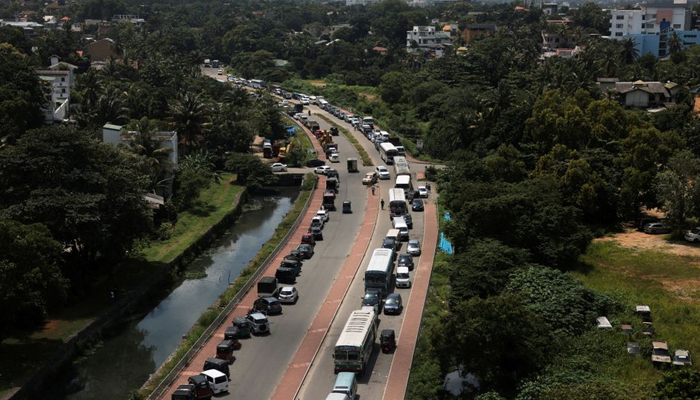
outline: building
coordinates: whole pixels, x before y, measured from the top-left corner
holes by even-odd
[[[380,1],[378,0],[346,0],[346,6],[359,5],[367,5],[377,3]]]
[[[101,39],[88,44],[86,47],[90,55],[91,61],[105,61],[111,59],[112,57],[117,58],[119,57],[116,47],[116,43],[112,39],[107,38]]]
[[[59,62],[60,58],[55,55],[51,57],[51,64],[48,69],[36,71],[41,81],[47,85],[47,94],[50,99],[48,103],[44,108],[45,122],[50,123],[57,121],[62,121],[66,118],[70,105],[71,88],[75,86],[75,71],[78,67],[71,64]]]
[[[653,6],[642,6],[641,9],[627,10],[611,10],[610,31],[610,38],[618,40],[623,40],[627,35],[657,34],[666,30],[671,29],[683,31],[691,29],[691,13],[686,4],[685,0],[677,0],[672,4]]]
[[[497,31],[497,26],[494,24],[468,24],[462,32],[465,42],[465,44],[469,44],[475,39],[491,36],[493,34]]]
[[[414,26],[412,30],[407,31],[407,51],[414,53],[420,51],[430,53],[436,57],[442,57],[444,54],[445,48],[452,45],[452,38],[450,33],[441,31],[437,32],[434,26]]]
[[[624,37],[634,39],[636,50],[640,56],[649,53],[657,57],[665,57],[670,55],[670,50],[668,42],[675,34],[680,40],[682,49],[685,49],[692,45],[696,45],[700,44],[700,31],[676,31],[672,29],[655,34],[631,34]]]
[[[128,131],[122,126],[108,123],[103,126],[102,133],[102,139],[104,143],[112,144],[116,146],[122,144],[129,146],[131,145],[133,138],[138,132],[132,131]],[[160,131],[152,133],[152,137],[158,141],[161,148],[165,148],[170,150],[168,160],[175,167],[178,163],[178,134],[174,131]]]
[[[633,82],[615,82],[611,79],[603,77],[604,81],[598,83],[601,92],[606,93],[611,91],[618,96],[620,102],[623,106],[633,108],[656,109],[668,106],[674,104],[673,97],[680,88],[678,84],[671,82],[664,83],[660,82],[645,82],[640,80]]]

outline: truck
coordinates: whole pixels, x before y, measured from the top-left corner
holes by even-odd
[[[323,196],[323,206],[325,210],[334,211],[336,210],[335,203],[336,193],[332,190],[326,190]]]
[[[314,120],[308,120],[307,122],[307,126],[309,130],[313,133],[319,130],[320,130],[320,126],[318,122]]]
[[[204,67],[210,67],[211,65],[211,60],[209,59],[204,59]]]
[[[357,159],[355,158],[348,158],[347,161],[347,166],[348,172],[358,172],[358,169],[357,164],[358,166]]]
[[[263,144],[263,157],[266,158],[272,158],[273,156],[273,148],[272,144],[270,140],[266,139]]]
[[[219,66],[219,60],[212,60],[211,63],[211,67],[214,68],[218,68]]]
[[[278,287],[278,282],[276,277],[270,276],[263,276],[258,282],[257,286],[258,296],[261,297],[271,297],[275,295],[277,291]]]
[[[303,111],[303,104],[299,103],[294,105],[294,109],[295,113],[302,113]]]

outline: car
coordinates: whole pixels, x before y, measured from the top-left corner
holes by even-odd
[[[363,297],[362,298],[362,306],[364,307],[366,306],[373,307],[376,314],[380,313],[382,302],[382,293],[379,289],[373,288],[367,288]]]
[[[217,75],[223,75],[223,70],[219,69],[217,71]]]
[[[395,251],[397,250],[400,245],[400,242],[396,239],[398,238],[391,237],[387,237],[383,240],[382,244],[382,248],[391,249]]]
[[[651,358],[654,365],[672,364],[672,362],[670,354],[668,350],[668,344],[665,342],[661,342],[653,341],[652,344],[652,353]]]
[[[691,242],[700,242],[700,227],[696,227],[696,228],[692,230],[687,232],[684,236],[685,240]]]
[[[295,113],[297,114],[294,114],[293,118],[296,120],[301,120],[304,115],[305,114],[299,113]]]
[[[362,182],[363,185],[372,185],[376,183],[377,181],[377,177],[376,173],[372,172],[373,173],[368,173],[363,177]]]
[[[329,157],[329,161],[332,163],[338,163],[340,162],[340,158],[338,154],[336,153],[331,153]]]
[[[302,235],[301,242],[303,244],[315,245],[315,239],[313,234],[309,233]]]
[[[690,354],[688,350],[684,350],[678,349],[677,351],[676,349],[673,359],[673,365],[676,366],[691,366],[692,364]]]
[[[417,189],[419,199],[420,198],[428,198],[429,194],[428,193],[427,187],[423,186],[419,186]]]
[[[281,289],[278,293],[278,299],[280,303],[287,304],[296,304],[299,298],[298,290],[293,286],[286,286],[281,288]]]
[[[308,231],[314,238],[317,241],[323,240],[323,234],[322,230],[320,226],[311,226]]]
[[[254,312],[247,315],[246,319],[251,322],[252,326],[252,333],[255,335],[270,334],[270,329],[269,322],[266,316],[259,312]]]
[[[310,227],[318,227],[322,229],[324,228],[324,219],[321,217],[317,215],[318,216],[314,216],[311,221]]]
[[[271,165],[272,172],[283,172],[287,171],[287,165],[280,163],[275,163]]]
[[[302,97],[300,101],[303,105],[309,105],[310,101],[309,103],[309,98],[307,97]]]
[[[400,315],[403,308],[401,295],[397,293],[391,293],[386,297],[386,301],[384,303],[384,314],[387,315],[393,314],[396,315]]]
[[[416,239],[412,239],[408,241],[407,247],[406,249],[407,253],[413,256],[420,256],[421,254],[420,242]]]
[[[397,267],[406,267],[410,270],[414,270],[414,264],[413,259],[411,255],[406,253],[400,255],[397,262]]]
[[[309,244],[300,244],[297,248],[298,252],[302,255],[304,259],[309,259],[313,256],[314,252],[314,246]]]
[[[325,210],[318,210],[316,216],[317,217],[318,217],[322,220],[324,224],[328,222],[329,220],[329,213]]]
[[[375,168],[375,172],[381,180],[386,180],[390,179],[390,173],[388,169],[386,167],[382,166],[378,166]]]
[[[647,224],[644,228],[644,232],[648,234],[670,233],[672,230],[670,226],[663,222],[660,222],[656,223],[651,223]]]
[[[422,199],[421,199],[415,198],[417,199],[413,199],[412,204],[412,211],[424,211],[424,203]]]
[[[296,249],[292,249],[289,254],[284,257],[284,260],[290,260],[302,262],[304,259],[303,255]]]
[[[253,307],[255,310],[263,313],[269,315],[277,315],[282,313],[282,309],[281,302],[277,298],[273,297],[262,297],[264,298],[259,298],[254,302]]]
[[[329,178],[335,178],[340,182],[339,174],[338,171],[332,168],[331,168],[326,171],[326,176]]]
[[[398,215],[403,217],[406,224],[409,229],[413,229],[413,223],[411,214],[407,212],[407,213],[400,215]]]
[[[311,168],[315,168],[326,165],[325,164],[325,162],[319,159],[311,159],[306,162],[306,166]]]
[[[330,169],[331,169],[331,167],[324,165],[317,167],[314,171],[316,174],[321,175],[326,175],[326,171]]]
[[[342,202],[342,212],[343,214],[352,213],[352,205],[351,201],[346,201],[348,200]]]

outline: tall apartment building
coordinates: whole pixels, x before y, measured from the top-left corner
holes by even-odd
[[[683,31],[691,29],[691,14],[689,9],[685,0],[676,0],[673,4],[650,6],[642,6],[641,9],[627,10],[611,10],[610,35],[611,39],[621,40],[628,35],[653,34],[657,34],[669,29]]]

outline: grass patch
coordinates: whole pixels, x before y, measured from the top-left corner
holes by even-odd
[[[337,128],[351,143],[353,145],[360,156],[363,166],[373,166],[372,161],[368,154],[364,148],[355,137],[354,135],[350,133],[347,129],[336,124],[331,120],[325,116],[320,114],[315,114],[319,117],[332,126]]]
[[[141,251],[147,261],[167,263],[172,261],[187,248],[194,243],[236,206],[235,200],[243,191],[245,187],[231,184],[235,179],[235,174],[222,173],[220,183],[212,183],[208,189],[202,191],[196,204],[192,209],[182,212],[178,215],[178,219],[168,239],[153,243]]]
[[[223,307],[227,305],[243,287],[285,237],[301,214],[312,192],[311,190],[315,185],[317,178],[314,173],[307,173],[300,193],[293,206],[276,229],[272,237],[261,249],[224,293],[220,296],[218,302],[202,314],[194,325],[186,335],[170,359],[157,371],[156,375],[146,388],[138,393],[144,398],[151,394],[158,385],[173,369],[222,311]]]
[[[635,337],[643,347],[648,341],[641,340],[641,320],[634,315],[634,306],[640,304],[651,306],[655,332],[654,339],[668,342],[671,353],[676,349],[688,349],[693,355],[700,355],[700,272],[699,259],[695,257],[679,256],[656,250],[635,250],[622,247],[612,242],[598,242],[592,244],[581,258],[582,266],[581,271],[572,273],[589,287],[611,295],[624,305],[625,312],[610,317],[612,324],[631,323],[637,332]],[[662,377],[662,371],[655,369],[647,358],[638,362],[611,362],[604,372],[627,383],[633,383],[642,380],[654,382]],[[650,351],[643,352],[645,357]]]

